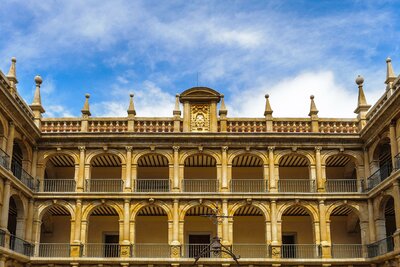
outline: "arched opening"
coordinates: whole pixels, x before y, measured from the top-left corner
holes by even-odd
[[[281,255],[282,258],[315,258],[321,256],[319,246],[315,245],[314,224],[313,220],[307,209],[298,205],[287,208],[284,212],[281,221],[282,221],[281,232],[281,244],[282,242]]]
[[[215,211],[208,207],[203,205],[198,205],[191,208],[186,212],[184,220],[184,257],[193,258],[201,254],[201,253],[210,243],[212,238],[217,236],[217,224],[209,217],[207,215],[215,214]],[[202,255],[202,258],[207,258],[211,257],[211,253],[209,253]]]
[[[279,161],[279,179],[278,183],[280,192],[315,192],[315,181],[310,179],[310,163],[308,159],[304,156],[298,153],[292,153],[282,157]]]
[[[235,157],[232,162],[232,169],[231,192],[249,192],[247,193],[255,192],[266,192],[267,187],[267,183],[264,179],[264,173],[263,162],[261,158],[257,156],[250,154],[243,154]]]
[[[330,231],[332,247],[332,258],[363,258],[363,250],[361,233],[360,224],[360,219],[357,213],[350,207],[346,205],[342,205],[335,208],[330,215]]]
[[[36,188],[33,177],[26,170],[30,167],[29,162],[27,158],[27,154],[26,149],[22,141],[18,140],[15,140],[13,144],[13,151],[11,165],[11,170],[16,178],[20,180],[23,183],[29,188],[33,190],[36,190]]]
[[[75,174],[75,164],[74,160],[71,156],[64,154],[58,154],[49,158],[46,163],[43,180],[43,192],[71,192],[75,191],[75,182],[74,178]]]
[[[113,207],[106,205],[102,205],[95,208],[91,213],[88,219],[88,225],[86,249],[86,257],[119,257],[120,249],[119,243],[120,241],[119,217],[117,211]]]
[[[361,187],[357,180],[357,174],[356,163],[354,158],[350,156],[342,154],[338,154],[327,157],[325,168],[326,174],[326,192],[359,192]]]
[[[90,178],[87,182],[87,191],[92,192],[120,192],[123,190],[122,169],[121,159],[116,155],[108,153],[104,153],[96,156],[92,159],[91,164]]]
[[[154,205],[150,205],[144,207],[139,211],[135,220],[135,247],[133,253],[135,257],[164,258],[170,258],[170,248],[168,242],[168,218],[166,212],[161,207]]]
[[[195,154],[185,159],[184,166],[184,171],[183,190],[186,192],[218,192],[218,184],[216,162],[215,158],[206,154]]]
[[[68,210],[64,207],[59,205],[53,205],[43,214],[41,221],[40,233],[39,256],[42,257],[69,257],[70,253],[71,231],[71,215]]]
[[[24,240],[25,236],[25,213],[23,204],[21,199],[18,196],[14,195],[10,197],[8,216],[8,221],[7,228],[10,234],[9,247],[10,249],[22,254],[30,256],[33,252],[33,246],[29,243]]]
[[[155,154],[147,154],[140,157],[138,161],[136,187],[136,192],[170,192],[169,169],[169,163],[167,158],[163,155],[153,153]]]
[[[233,251],[235,255],[239,255],[243,258],[266,258],[268,255],[268,248],[266,242],[266,228],[265,217],[260,209],[255,206],[251,205],[245,205],[238,209],[235,213],[233,219]]]
[[[0,121],[0,166],[2,166],[7,169],[9,168],[9,157],[6,152],[6,147],[7,139],[5,135],[3,124],[1,120]]]
[[[373,156],[373,161],[371,165],[372,170],[372,175],[368,179],[368,188],[371,189],[382,181],[389,177],[391,173],[393,168],[392,164],[392,160],[390,140],[389,138],[383,138],[379,143],[375,149]]]

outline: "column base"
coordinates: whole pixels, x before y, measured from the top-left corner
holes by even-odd
[[[271,258],[281,258],[281,245],[275,244],[271,244],[270,246],[271,250],[270,249],[271,253]]]
[[[129,244],[123,244],[121,245],[120,246],[120,257],[130,257],[131,255],[131,245]]]
[[[180,258],[181,254],[181,246],[179,242],[175,243],[174,243],[170,245],[170,252],[171,258]]]
[[[70,256],[73,257],[81,257],[82,255],[82,251],[83,245],[78,243],[75,243],[70,245]]]
[[[321,243],[321,254],[322,258],[331,258],[331,245],[325,241],[324,241],[322,242]]]

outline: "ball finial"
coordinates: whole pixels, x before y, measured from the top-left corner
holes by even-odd
[[[180,94],[176,94],[176,97],[180,97]]]
[[[355,81],[357,85],[361,86],[364,82],[364,78],[362,76],[358,75]]]
[[[312,101],[314,99],[314,95],[311,95],[310,98]]]
[[[12,57],[11,60],[11,61],[15,63],[16,61],[16,57]]]
[[[265,98],[269,98],[269,94],[265,94]]]
[[[134,94],[132,93],[130,93],[130,97],[133,98],[134,96]]]
[[[85,94],[86,99],[87,98],[90,98],[90,94],[86,93],[88,94]]]
[[[43,84],[42,83],[42,79],[40,75],[38,75],[34,77],[34,80],[37,85]]]
[[[220,98],[224,98],[224,94],[219,95],[222,97]]]
[[[389,57],[387,57],[386,60],[387,63],[391,62],[391,58]]]

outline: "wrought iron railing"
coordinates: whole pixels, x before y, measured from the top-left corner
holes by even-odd
[[[267,190],[267,181],[262,179],[232,179],[230,184],[231,188],[231,192],[251,193],[256,192],[266,192]]]
[[[17,237],[14,235],[10,235],[10,239],[9,248],[14,251],[21,254],[28,256],[33,256],[34,249],[34,245],[22,239]]]
[[[0,166],[5,167],[3,168],[9,169],[10,156],[4,151],[1,148],[0,150]]]
[[[22,166],[17,161],[13,160],[12,159],[11,166],[11,170],[14,176],[29,188],[33,191],[37,191],[38,189],[38,184],[30,174],[24,170]]]
[[[133,253],[132,257],[147,258],[169,258],[170,256],[170,247],[168,244],[154,243],[141,243],[139,244],[135,244],[133,247]]]
[[[182,251],[182,257],[187,258],[193,258],[201,254],[201,257],[204,258],[219,258],[220,256],[221,255],[217,255],[209,251],[208,253],[202,254],[202,252],[210,245],[208,244],[184,244],[183,247],[184,248]]]
[[[364,253],[363,248],[365,247],[361,244],[332,244],[331,248],[331,252],[332,258],[364,258]]]
[[[298,258],[305,259],[316,258],[320,258],[322,253],[321,252],[321,247],[320,245],[310,244],[283,244],[281,247],[281,258]]]
[[[392,171],[392,163],[390,162],[386,162],[380,166],[380,168],[367,178],[366,190],[368,191],[375,187],[376,186],[381,182],[383,181],[388,177],[389,177]]]
[[[44,179],[43,182],[43,192],[74,192],[75,190],[76,184],[75,180],[71,179]]]
[[[244,244],[233,244],[232,247],[232,251],[236,256],[240,256],[240,258],[266,258],[270,257],[269,252],[268,245],[264,244],[248,244],[242,243]]]
[[[137,179],[135,188],[136,192],[169,192],[170,190],[170,182],[168,178],[166,179]]]
[[[184,192],[217,192],[218,190],[218,180],[214,179],[183,179],[182,182],[182,187]]]
[[[278,188],[279,192],[289,192],[293,193],[298,192],[304,192],[306,193],[315,192],[315,182],[314,180],[304,179],[281,179],[279,180],[278,181]]]
[[[394,241],[393,236],[388,236],[388,237],[367,245],[368,258],[369,256],[370,258],[385,254],[394,250]]]
[[[393,158],[395,159],[394,162],[394,170],[396,171],[400,169],[400,153],[398,154]]]
[[[89,243],[85,244],[84,256],[89,257],[108,257],[112,258],[119,257],[120,253],[120,245],[117,243]]]
[[[39,253],[39,257],[70,257],[70,244],[68,243],[40,243],[38,253]]]
[[[86,180],[86,191],[91,192],[122,192],[123,190],[123,180],[119,179],[90,179]]]
[[[342,193],[353,192],[361,192],[361,185],[360,180],[354,179],[327,179],[325,184],[326,190],[326,192],[338,192]]]

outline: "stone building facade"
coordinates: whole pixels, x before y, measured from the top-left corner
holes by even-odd
[[[191,266],[200,254],[199,266],[236,266],[234,259],[220,250],[221,246],[236,255],[241,266],[400,266],[400,156],[400,78],[394,74],[390,59],[387,60],[386,90],[373,106],[368,105],[364,93],[362,76],[356,78],[359,93],[355,119],[319,118],[316,103],[311,95],[309,118],[274,118],[268,94],[263,118],[230,118],[224,102],[224,96],[212,89],[204,87],[191,88],[176,96],[176,103],[171,117],[137,118],[131,94],[126,117],[112,118],[91,117],[89,103],[90,95],[86,95],[81,118],[45,118],[40,96],[41,77],[35,76],[36,89],[33,104],[27,105],[17,91],[16,60],[13,59],[7,76],[0,71],[0,267],[13,266]],[[206,249],[213,240],[211,250]]]

